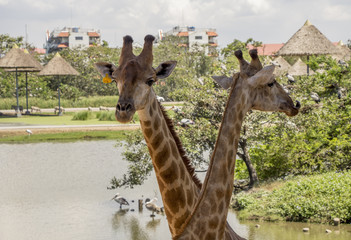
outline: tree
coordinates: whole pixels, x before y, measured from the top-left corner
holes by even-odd
[[[351,130],[350,126],[351,112],[351,84],[349,80],[351,76],[350,61],[348,67],[340,65],[331,58],[322,56],[320,57],[311,57],[309,64],[314,71],[320,69],[325,71],[308,77],[301,77],[292,84],[288,82],[286,77],[279,79],[280,83],[289,91],[292,98],[301,101],[302,107],[299,114],[292,119],[280,113],[268,113],[252,111],[247,115],[243,124],[241,138],[239,142],[236,176],[242,178],[250,178],[250,187],[259,179],[263,180],[274,179],[290,175],[311,174],[316,172],[337,171],[351,168]],[[181,112],[172,115],[174,122],[178,122],[183,118],[190,118],[196,123],[185,128],[178,126],[176,127],[184,147],[197,169],[206,169],[209,159],[214,147],[228,94],[227,91],[222,90],[208,77],[212,75],[227,74],[238,65],[233,60],[233,50],[247,45],[236,41],[229,45],[224,58],[220,59],[209,58],[209,65],[201,74],[193,68],[197,65],[193,63],[201,58],[201,53],[192,54],[185,52],[176,51],[175,43],[170,47],[175,52],[167,51],[168,44],[160,45],[161,49],[155,48],[156,52],[162,50],[165,58],[168,52],[178,61],[177,72],[170,81],[174,81],[173,92],[169,92],[169,97],[179,94],[179,99],[185,100]],[[133,163],[134,172],[130,172],[117,184],[111,184],[115,187],[137,183],[141,184],[148,171],[151,171],[151,160],[146,160],[148,156],[145,144],[141,141],[137,141],[139,148],[131,140],[125,153],[126,159]],[[317,92],[321,98],[321,103],[316,104],[310,96],[311,92]],[[137,160],[141,155],[142,171],[137,171]],[[158,85],[156,90],[161,91],[164,86]],[[247,55],[246,47],[243,55]]]
[[[11,37],[7,34],[0,34],[0,57],[3,57],[4,54],[10,50],[13,46],[15,44],[20,47],[24,44],[23,41],[24,38],[22,36],[18,37]]]

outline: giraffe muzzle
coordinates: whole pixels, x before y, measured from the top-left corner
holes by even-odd
[[[129,102],[119,101],[117,104],[116,108],[115,117],[116,115],[116,120],[122,123],[127,123],[131,121],[135,112],[135,109],[133,104]]]

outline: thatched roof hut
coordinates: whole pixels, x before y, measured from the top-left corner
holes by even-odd
[[[315,26],[311,24],[308,19],[303,26],[297,31],[277,53],[277,55],[283,55],[300,56],[323,55],[330,54],[334,54],[338,53],[338,49],[333,45],[331,41],[326,38]]]
[[[333,55],[333,57],[337,60],[344,60],[349,61],[351,57],[351,50],[340,40],[336,46],[336,47],[339,51],[339,53]]]
[[[293,76],[301,76],[306,75],[306,73],[307,65],[299,58],[291,67],[289,70],[289,74]],[[309,74],[312,75],[315,73],[311,70],[309,70]]]
[[[30,54],[29,54],[28,50],[24,49],[23,52],[30,57],[30,58],[32,62],[33,67],[31,68],[17,68],[18,73],[19,72],[38,72],[42,70],[43,68],[43,66]],[[5,71],[10,72],[15,72],[16,70],[15,68],[6,68]]]
[[[4,57],[0,59],[0,68],[14,68],[12,69],[19,68],[33,68],[37,65],[36,64],[33,60],[33,58],[29,55],[31,54],[25,54],[23,50],[19,49],[17,45],[14,45],[14,46]]]
[[[279,65],[279,67],[276,67],[274,73],[277,77],[278,76],[284,75],[289,72],[289,70],[291,67],[291,65],[282,57],[280,56],[275,59],[274,60],[275,63]]]
[[[79,73],[67,62],[61,57],[59,53],[56,53],[56,54],[49,62],[39,73],[39,75],[44,76],[52,76],[75,75],[79,75]]]

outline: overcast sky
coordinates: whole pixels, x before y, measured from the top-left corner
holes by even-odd
[[[341,40],[345,43],[351,38],[351,0],[345,0],[84,0],[0,0],[0,34],[8,34],[13,37],[26,35],[26,25],[27,29],[28,42],[38,47],[42,47],[45,42],[45,32],[68,26],[99,29],[103,40],[105,40],[113,47],[122,45],[122,36],[131,35],[136,42],[142,43],[145,35],[150,34],[156,35],[159,29],[166,31],[175,26],[194,26],[198,28],[216,28],[218,35],[218,43],[222,48],[235,39],[245,41],[251,37],[255,40],[265,43],[284,43],[302,26],[307,19],[314,25],[330,40],[334,42]]]

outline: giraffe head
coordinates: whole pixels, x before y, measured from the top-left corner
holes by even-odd
[[[159,79],[165,78],[169,76],[176,65],[176,61],[169,61],[161,63],[155,70],[152,66],[153,59],[152,48],[153,42],[155,38],[148,34],[144,39],[144,46],[142,51],[139,56],[134,56],[132,47],[133,39],[129,36],[125,36],[123,39],[123,45],[119,62],[118,67],[111,63],[101,62],[94,64],[102,76],[111,78],[117,85],[119,93],[119,99],[117,103],[115,115],[117,120],[120,122],[126,123],[131,121],[136,111],[144,109],[149,103],[149,95],[153,92],[152,85]]]
[[[263,68],[257,55],[257,49],[250,50],[250,55],[252,59],[250,63],[249,63],[244,59],[240,50],[235,52],[235,56],[238,58],[240,65],[240,72],[236,73],[233,77],[219,76],[213,76],[213,78],[218,84],[224,88],[240,88],[240,92],[246,93],[250,105],[250,109],[253,109],[263,111],[276,111],[283,112],[289,116],[294,116],[298,114],[300,106],[300,102],[296,101],[296,106],[288,94],[283,88],[275,79],[273,74],[275,66],[273,65],[267,66]]]

